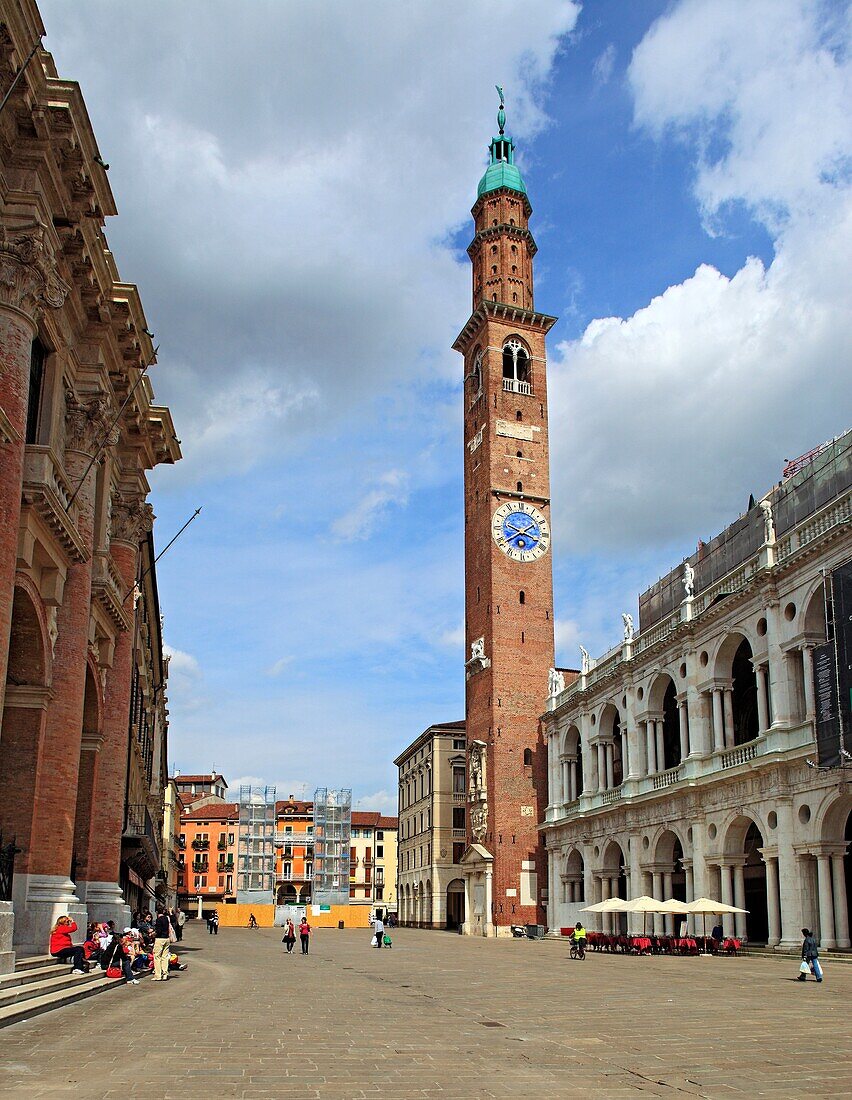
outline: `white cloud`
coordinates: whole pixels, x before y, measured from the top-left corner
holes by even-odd
[[[581,641],[579,625],[574,619],[563,619],[556,617],[554,624],[554,635],[557,666],[570,668],[579,667],[579,652],[578,647]]]
[[[447,647],[462,650],[465,643],[465,627],[463,622],[456,626],[447,630],[440,634],[439,639],[439,644]]]
[[[398,800],[396,792],[392,792],[382,789],[374,793],[358,797],[353,804],[353,811],[365,812],[372,811],[377,811],[386,816],[397,816]]]
[[[266,675],[274,678],[280,676],[283,671],[291,664],[294,659],[293,655],[286,655],[277,660],[264,671]]]
[[[852,253],[852,207],[848,177],[840,175],[841,152],[850,153],[848,114],[840,110],[840,87],[849,86],[849,64],[841,53],[827,50],[819,5],[792,2],[741,4],[687,0],[659,20],[636,50],[629,74],[636,101],[636,121],[660,135],[674,125],[696,151],[696,197],[709,217],[735,199],[761,220],[775,237],[775,256],[768,268],[752,257],[731,278],[704,264],[685,282],[670,287],[631,317],[594,320],[580,339],[557,348],[550,380],[556,533],[569,548],[634,548],[711,535],[733,517],[732,508],[777,479],[784,460],[849,427],[848,349],[852,341],[849,258]],[[778,171],[785,159],[797,166]]]
[[[392,507],[402,507],[408,502],[408,475],[402,470],[390,470],[380,476],[375,486],[369,490],[349,509],[332,523],[331,528],[334,535],[344,541],[363,540],[371,534],[386,512]]]
[[[193,680],[200,678],[201,670],[197,659],[190,654],[165,644],[163,644],[163,654],[169,658],[169,677],[183,677]]]
[[[616,51],[613,43],[609,43],[595,61],[593,67],[593,74],[597,82],[601,84],[605,84],[609,82],[613,72],[616,56]]]

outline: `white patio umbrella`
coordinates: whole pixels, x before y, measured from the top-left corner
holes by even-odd
[[[747,910],[705,897],[701,897],[687,904],[686,912],[702,915],[702,934],[705,941],[705,955],[709,954],[706,948],[706,917],[707,913],[715,915],[727,913],[732,914],[750,912]]]
[[[663,911],[661,908],[664,904],[656,899],[647,895],[643,895],[633,899],[627,903],[623,912],[643,913],[643,936],[645,933],[645,921],[644,914],[651,913],[657,913]]]
[[[626,901],[617,897],[613,897],[592,905],[585,907],[580,910],[582,912],[603,913],[623,910],[617,907],[627,905]]]

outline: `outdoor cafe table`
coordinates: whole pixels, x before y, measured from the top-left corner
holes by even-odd
[[[633,936],[630,941],[631,946],[638,954],[651,953],[652,943],[650,938],[645,936]]]

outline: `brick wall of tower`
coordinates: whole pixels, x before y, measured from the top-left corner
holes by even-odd
[[[476,233],[469,252],[473,268],[473,309],[483,300],[495,300],[527,309],[534,309],[532,259],[535,252],[535,245],[528,228],[529,204],[520,194],[505,191],[495,193],[477,204],[475,218]]]

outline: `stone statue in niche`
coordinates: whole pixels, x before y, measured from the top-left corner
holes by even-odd
[[[555,668],[549,669],[548,684],[548,696],[552,698],[562,693],[565,688],[565,683],[564,674],[559,670]]]
[[[629,613],[622,613],[622,617],[624,628],[623,640],[627,643],[631,643],[634,638],[634,623],[632,615]]]
[[[470,772],[470,790],[471,796],[478,795],[484,787],[484,756],[481,742],[474,741],[471,747],[469,764]]]

